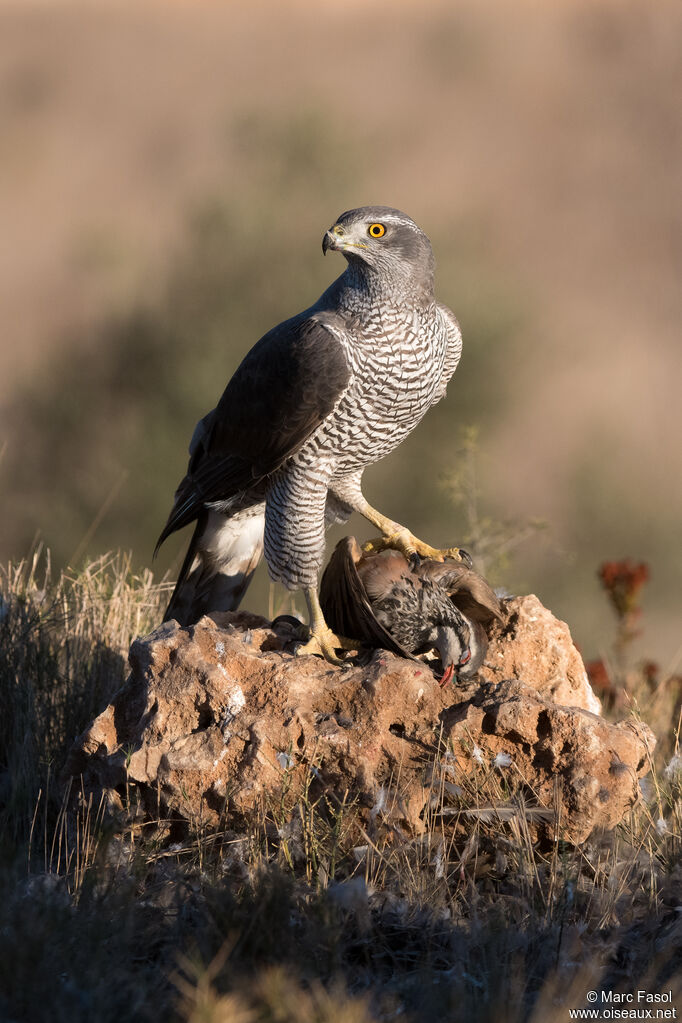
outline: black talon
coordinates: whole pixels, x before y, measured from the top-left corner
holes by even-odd
[[[284,625],[290,626],[296,628],[304,624],[300,619],[288,614],[280,614],[272,620],[271,625],[273,628],[277,626]]]
[[[459,548],[459,552],[460,558],[462,562],[467,568],[472,569],[473,567],[473,560],[471,556],[468,552],[463,549]]]
[[[290,633],[292,637],[301,642],[305,641],[309,635],[309,629],[307,625],[299,619],[289,614],[283,614],[277,616],[271,623],[271,627],[274,632],[279,630]]]

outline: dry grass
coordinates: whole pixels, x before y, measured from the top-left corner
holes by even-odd
[[[129,556],[122,554],[101,556],[75,575],[67,571],[52,579],[49,554],[38,549],[30,559],[1,568],[0,577],[0,762],[2,801],[0,816],[4,840],[24,840],[31,826],[51,820],[59,805],[56,781],[66,749],[126,678],[128,647],[135,636],[148,632],[159,621],[162,604],[170,589],[169,583],[154,583],[151,572],[133,575]]]
[[[658,719],[660,751],[640,804],[614,833],[595,837],[579,848],[534,841],[534,810],[524,804],[513,771],[481,763],[464,786],[453,782],[449,751],[444,747],[429,768],[433,795],[423,835],[406,834],[400,811],[400,776],[392,779],[392,797],[377,804],[364,827],[350,793],[341,803],[309,784],[300,800],[289,796],[288,772],[304,768],[313,782],[316,760],[284,767],[280,798],[262,805],[247,822],[225,821],[222,830],[208,834],[197,825],[185,846],[169,845],[162,827],[135,818],[133,790],[127,820],[113,822],[102,805],[89,803],[70,814],[56,780],[69,744],[125,677],[125,657],[131,638],[156,623],[169,586],[131,575],[128,558],[116,554],[52,581],[43,557],[6,569],[2,574],[0,690],[0,755],[3,823],[0,948],[0,1017],[16,1020],[151,1020],[347,1023],[404,1018],[546,1023],[568,1019],[568,1009],[582,1006],[587,988],[669,990],[682,963],[682,921],[679,911],[682,841],[682,771],[675,722]],[[648,683],[641,672],[641,692],[630,695],[643,701]]]

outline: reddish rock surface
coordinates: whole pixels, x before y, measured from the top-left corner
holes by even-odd
[[[638,777],[646,773],[655,738],[646,726],[629,722],[612,725],[590,711],[599,707],[568,631],[533,596],[509,600],[507,625],[493,629],[487,663],[480,676],[463,686],[440,688],[429,668],[378,650],[365,666],[334,667],[315,657],[294,658],[287,631],[273,631],[266,620],[241,612],[207,617],[187,630],[170,621],[131,646],[129,680],[73,747],[65,773],[82,781],[86,791],[104,792],[115,807],[134,788],[147,814],[211,826],[232,816],[236,820],[281,790],[285,778],[290,795],[302,790],[312,771],[317,787],[342,799],[344,792],[356,798],[367,823],[381,815],[399,819],[414,831],[422,830],[424,809],[434,807],[433,764],[446,756],[450,781],[470,777],[475,765],[508,772],[535,805],[547,809],[538,832],[580,843],[596,826],[614,827],[638,797]]]
[[[575,843],[584,841],[595,827],[613,827],[638,797],[638,778],[650,770],[649,754],[656,741],[647,726],[631,721],[610,724],[600,717],[574,706],[564,706],[547,699],[514,678],[497,684],[484,683],[472,699],[449,709],[444,716],[444,724],[458,762],[474,757],[480,762],[493,762],[523,781],[533,796],[531,802],[547,808],[557,807],[559,814],[559,836]]]
[[[572,640],[568,625],[554,617],[533,594],[506,600],[505,605],[507,619],[504,624],[494,623],[490,631],[491,644],[486,659],[486,665],[479,673],[480,677],[493,681],[516,678],[535,688],[547,698],[558,704],[577,707],[599,714],[602,706],[590,685],[583,661]]]

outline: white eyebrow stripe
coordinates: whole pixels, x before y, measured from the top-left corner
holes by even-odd
[[[397,225],[411,229],[416,233],[422,233],[417,224],[410,220],[403,219],[394,215],[377,217],[372,223],[376,222],[377,223]]]

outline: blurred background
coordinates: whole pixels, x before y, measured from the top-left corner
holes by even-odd
[[[447,397],[398,451],[366,474],[367,499],[433,544],[473,543],[493,584],[536,594],[570,626],[585,656],[598,656],[614,625],[596,577],[602,561],[630,557],[650,567],[643,623],[647,650],[669,669],[680,656],[682,544],[681,284],[682,256],[682,9],[678,2],[554,2],[321,2],[228,4],[38,3],[0,3],[0,559],[19,559],[41,540],[61,567],[114,548],[132,549],[136,565],[147,565],[186,462],[187,444],[196,420],[214,405],[242,356],[266,329],[310,304],[344,265],[340,257],[321,258],[322,233],[346,208],[376,202],[404,208],[430,235],[437,256],[437,295],[459,315],[465,352]],[[176,571],[188,536],[172,537],[157,560],[157,572]],[[266,613],[274,598],[263,570],[245,605]],[[348,530],[367,538],[371,527],[354,518]]]

